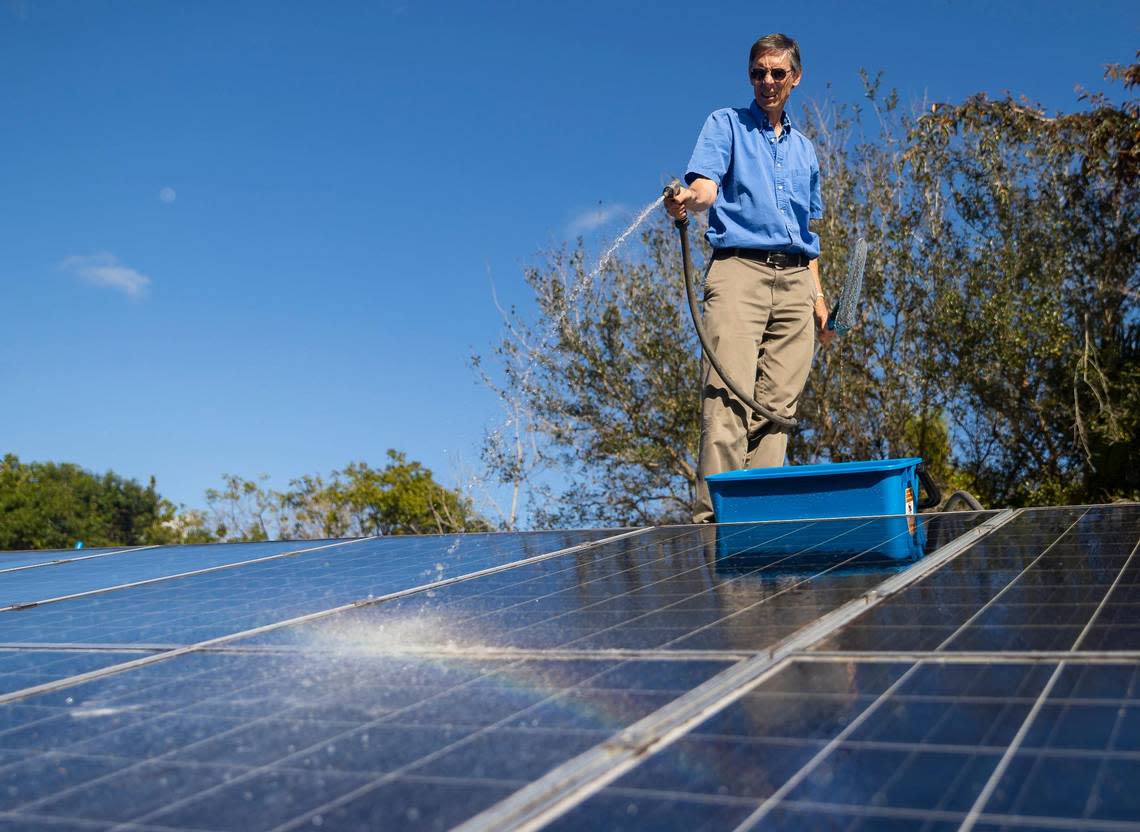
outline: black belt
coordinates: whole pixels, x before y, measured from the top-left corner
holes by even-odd
[[[733,257],[739,257],[759,262],[777,269],[800,267],[806,267],[810,261],[806,254],[743,248],[719,248],[714,251],[713,257],[718,260]]]

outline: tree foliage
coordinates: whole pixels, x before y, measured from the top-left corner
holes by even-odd
[[[922,455],[942,485],[968,489],[990,504],[1081,502],[1140,496],[1136,465],[1140,428],[1140,323],[1136,314],[1140,288],[1140,117],[1136,95],[1140,66],[1109,67],[1108,78],[1123,82],[1123,102],[1085,93],[1083,110],[1051,116],[1023,101],[975,96],[959,104],[919,105],[909,111],[867,75],[865,107],[809,106],[799,122],[814,140],[823,175],[825,216],[820,226],[825,291],[837,295],[850,246],[862,235],[870,246],[859,326],[817,355],[788,455],[792,463]],[[501,395],[509,419],[486,437],[483,459],[497,481],[519,490],[532,481],[528,514],[536,524],[584,522],[641,523],[685,519],[692,501],[699,416],[697,347],[684,305],[676,235],[658,211],[634,251],[592,269],[583,242],[547,253],[524,274],[536,300],[537,315],[504,309],[505,330],[490,361],[474,359],[482,378]]]
[[[176,541],[183,538],[165,524],[174,517],[175,507],[157,493],[153,477],[145,487],[111,472],[96,474],[69,463],[40,462],[22,463],[15,454],[7,454],[0,463],[0,549],[68,548],[81,541],[88,546],[141,545]]]
[[[301,539],[332,538],[383,535],[487,531],[490,525],[475,511],[471,499],[436,482],[430,470],[395,449],[387,451],[387,462],[381,469],[356,461],[326,477],[307,475],[291,481],[288,489],[279,492],[265,486],[265,476],[253,481],[233,474],[223,475],[223,488],[207,490],[207,522],[218,539],[231,541],[279,538]]]
[[[224,474],[222,487],[206,491],[206,511],[179,507],[158,494],[153,477],[146,487],[110,472],[96,475],[70,463],[22,463],[11,453],[0,462],[0,549],[67,548],[80,541],[89,546],[256,541],[281,538],[298,539],[487,531],[491,526],[475,511],[471,499],[436,482],[431,471],[399,451],[388,450],[386,464],[379,469],[357,461],[326,477],[311,474],[294,480],[283,492],[268,488],[265,476],[250,480],[234,474]]]
[[[1140,114],[1135,96],[1118,106],[1098,94],[1087,111],[1050,117],[1021,102],[974,97],[957,106],[937,106],[913,127],[907,162],[926,207],[927,246],[918,255],[919,265],[937,281],[931,347],[947,357],[956,384],[945,406],[972,429],[962,463],[979,490],[1010,503],[1098,501],[1140,493],[1140,480],[1125,462],[1137,454],[1136,378],[1140,364],[1140,322],[1136,317],[1140,244]],[[1110,69],[1110,77],[1123,78],[1130,93],[1136,85],[1138,66]]]

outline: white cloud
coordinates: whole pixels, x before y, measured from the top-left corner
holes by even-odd
[[[96,286],[120,291],[132,298],[140,298],[146,294],[152,282],[151,278],[123,264],[113,254],[102,252],[97,254],[65,257],[59,267],[74,274],[83,280]]]
[[[168,187],[163,187],[159,192],[159,199],[165,203],[172,203],[177,199],[177,194],[174,188]]]
[[[630,214],[627,206],[620,204],[610,206],[600,206],[581,213],[572,218],[567,227],[568,234],[573,235],[588,233],[608,224],[617,218]]]

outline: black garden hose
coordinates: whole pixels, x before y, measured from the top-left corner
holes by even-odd
[[[968,492],[961,490],[957,490],[950,495],[941,509],[943,512],[961,510],[976,511],[982,511],[985,509],[978,500]],[[961,503],[965,505],[965,509],[959,509],[953,508],[957,503]]]
[[[919,511],[936,507],[941,501],[941,492],[937,485],[922,464],[918,464],[916,472],[917,476],[923,489],[926,493],[926,497],[917,502],[917,508]]]
[[[712,349],[699,309],[699,303],[693,279],[688,230],[688,216],[674,221],[680,239],[687,298],[693,322],[705,356],[727,386],[741,401],[771,423],[790,428],[797,427],[797,420],[779,416],[744,392],[728,374]],[[863,269],[867,253],[865,240],[859,239],[854,250],[841,302],[829,321],[829,327],[843,333],[855,324],[856,306],[862,285]],[[919,465],[916,472],[926,496],[917,503],[917,510],[935,508],[941,501],[941,491],[923,466]],[[957,490],[948,499],[942,511],[954,510],[950,507],[960,501],[972,510],[984,510],[979,502],[967,492]],[[672,198],[681,185],[680,181],[675,180],[664,188],[664,196]]]
[[[783,427],[794,428],[797,424],[796,420],[782,417],[760,404],[750,395],[746,394],[728,374],[712,349],[709,338],[703,325],[703,320],[698,308],[699,303],[692,277],[692,270],[688,232],[688,222],[687,218],[675,220],[675,226],[678,230],[681,244],[684,276],[689,307],[697,334],[706,357],[728,387],[742,402],[768,421]],[[667,197],[672,197],[680,183],[667,185],[664,192]]]

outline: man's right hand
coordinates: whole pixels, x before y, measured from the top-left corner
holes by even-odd
[[[664,204],[667,214],[675,220],[683,220],[687,218],[687,204],[694,199],[695,195],[694,191],[689,188],[682,187],[675,190],[672,197],[666,196],[664,200]]]
[[[677,220],[686,219],[689,211],[699,212],[709,209],[713,204],[717,196],[718,186],[709,179],[698,175],[694,177],[689,187],[681,187],[676,190],[672,198],[666,197],[664,203],[668,215]]]

